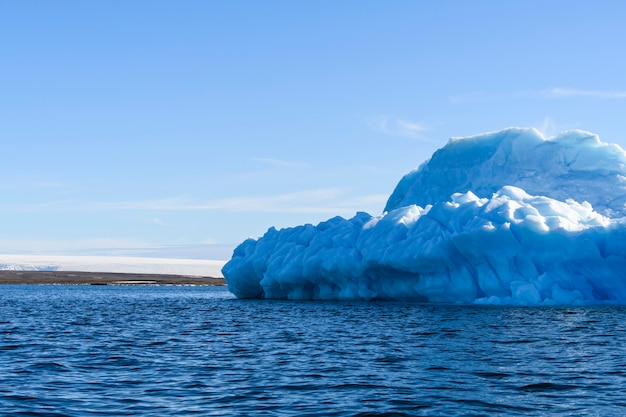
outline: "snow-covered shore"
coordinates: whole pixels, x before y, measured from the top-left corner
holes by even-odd
[[[0,254],[0,269],[27,270],[48,270],[94,272],[141,273],[186,275],[207,276],[219,278],[223,276],[221,269],[226,262],[221,260],[209,260],[162,258],[106,256],[78,256],[44,255],[22,255]]]

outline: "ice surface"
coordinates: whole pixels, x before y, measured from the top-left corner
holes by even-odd
[[[192,275],[218,277],[222,277],[221,269],[226,262],[218,260],[179,259],[143,257],[111,256],[71,256],[49,255],[22,255],[0,254],[0,269],[9,270],[48,270],[94,272],[141,273]]]
[[[380,217],[358,212],[351,220],[336,217],[315,226],[309,224],[280,230],[272,228],[259,240],[249,239],[240,245],[222,271],[232,292],[239,298],[284,298],[291,299],[366,300],[379,299],[526,305],[553,304],[626,303],[626,154],[619,146],[602,143],[595,134],[573,130],[548,139],[533,129],[510,128],[499,132],[452,140],[419,168],[401,179]]]
[[[512,185],[521,188],[531,195],[541,195],[564,201],[569,198],[579,201],[588,201],[599,213],[624,216],[626,199],[626,154],[618,145],[602,143],[596,134],[580,131],[569,131],[547,140],[535,129],[510,128],[504,131],[451,140],[445,147],[435,152],[431,159],[402,179],[389,199],[385,211],[412,204],[423,206],[447,200],[453,193],[471,191],[478,196],[488,198],[503,186]]]
[[[0,264],[0,270],[7,271],[54,271],[58,270],[58,266],[46,265],[19,264]]]

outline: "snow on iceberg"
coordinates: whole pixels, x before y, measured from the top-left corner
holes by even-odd
[[[310,224],[279,230],[272,228],[259,240],[248,239],[236,248],[232,258],[222,269],[230,290],[239,298],[272,298],[340,300],[368,300],[377,299],[526,305],[559,304],[626,303],[626,153],[618,146],[601,142],[596,135],[581,131],[568,131],[548,140],[534,129],[511,128],[498,132],[452,140],[416,170],[401,179],[380,217],[358,212],[351,220],[336,217],[315,226]]]

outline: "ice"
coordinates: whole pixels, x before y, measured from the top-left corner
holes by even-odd
[[[0,254],[0,269],[7,270],[73,271],[88,272],[137,273],[171,274],[222,277],[221,268],[225,265],[225,261],[215,260],[181,259],[145,257],[111,256],[28,255]]]
[[[625,215],[624,205],[626,201],[626,153],[618,146],[601,142],[596,134],[580,131],[569,131],[547,140],[535,129],[512,128],[500,132],[490,133],[459,139],[451,139],[448,145],[434,153],[431,159],[416,170],[406,175],[400,182],[388,200],[386,211],[411,204],[422,206],[448,200],[453,193],[471,191],[478,196],[488,198],[503,186],[512,185],[520,188],[532,195],[545,196],[562,201],[570,198],[580,202],[587,201],[600,213],[610,214],[613,209],[619,217]]]
[[[222,271],[232,292],[239,298],[317,299],[330,300],[413,300],[427,302],[534,305],[609,303],[626,303],[626,154],[619,146],[602,143],[597,136],[584,131],[570,131],[547,139],[534,129],[511,128],[498,132],[451,140],[416,170],[403,177],[389,199],[384,214],[376,216],[358,212],[352,219],[336,217],[315,226],[311,224],[279,230],[272,228],[260,239],[248,239],[240,245]]]

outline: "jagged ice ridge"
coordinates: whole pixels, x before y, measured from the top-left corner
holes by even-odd
[[[240,298],[272,298],[340,300],[368,300],[377,299],[527,305],[611,303],[626,303],[626,153],[618,145],[602,143],[595,134],[574,130],[547,139],[534,129],[511,128],[502,131],[463,138],[454,138],[417,169],[400,180],[380,217],[358,212],[352,219],[336,217],[315,226],[310,224],[279,230],[272,228],[259,240],[248,239],[239,246],[222,270],[231,292]]]

